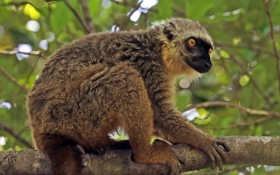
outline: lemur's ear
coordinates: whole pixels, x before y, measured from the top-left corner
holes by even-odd
[[[174,39],[175,35],[174,37],[174,32],[171,32],[176,30],[176,28],[174,23],[170,22],[168,25],[163,28],[163,32],[169,41],[172,41],[170,40]]]

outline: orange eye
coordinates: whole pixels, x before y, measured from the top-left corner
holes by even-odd
[[[209,55],[212,55],[210,54],[214,51],[210,48],[208,52]]]
[[[188,45],[192,47],[193,47],[197,44],[196,43],[195,39],[189,39],[188,41]]]

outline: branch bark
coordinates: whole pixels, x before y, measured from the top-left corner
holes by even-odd
[[[76,10],[76,9],[72,7],[70,3],[69,4],[68,0],[63,0],[65,4],[72,12],[81,24],[86,32],[89,33],[91,33],[90,29],[88,27],[79,14]]]
[[[95,31],[92,19],[90,15],[89,9],[88,6],[88,1],[86,0],[80,0],[81,4],[83,10],[86,23],[87,27],[87,28],[90,32],[91,33],[95,33]]]
[[[28,92],[28,89],[23,85],[18,83],[18,81],[11,75],[1,67],[0,68],[0,73],[4,74],[8,79],[18,86],[23,90],[26,92]]]
[[[270,0],[264,0],[264,2],[266,10],[267,15],[269,20],[270,30],[270,35],[272,42],[273,49],[275,54],[276,62],[276,66],[278,81],[278,89],[280,94],[280,62],[279,64],[280,60],[280,57],[277,50],[277,46],[276,46],[277,44],[275,40],[274,33],[274,29],[273,29],[274,27],[272,19],[270,10],[269,6]]]
[[[22,137],[21,136],[20,134],[16,133],[12,127],[8,126],[1,122],[0,123],[0,130],[3,130],[7,132],[11,135],[17,140],[25,145],[29,148],[33,148],[32,144]],[[1,100],[0,103],[1,105]]]
[[[270,137],[262,136],[258,137],[244,136],[233,136],[229,137],[223,137],[218,139],[227,142],[231,148],[231,150],[228,154],[228,158],[225,164],[239,164],[262,165],[270,165],[275,166],[280,165],[280,138],[276,137]],[[135,163],[130,160],[131,152],[130,150],[107,150],[105,154],[101,156],[94,156],[87,167],[83,169],[83,175],[97,174],[99,175],[116,174],[120,175],[135,174],[133,175],[157,174],[162,175],[168,173],[168,168],[164,165],[153,165],[139,164]],[[27,150],[23,150],[18,152],[14,151],[8,151],[0,152],[0,174],[19,174],[23,175],[27,174],[32,175],[39,174],[44,175],[48,175],[52,174],[50,167],[50,162],[46,155],[42,151]],[[204,168],[208,168],[210,164],[209,159],[202,151],[182,144],[174,145],[172,147],[180,159],[184,162],[183,171],[198,170]]]

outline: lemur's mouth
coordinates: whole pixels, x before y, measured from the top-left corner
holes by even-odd
[[[208,72],[211,68],[212,66],[212,62],[211,64],[210,58],[200,57],[195,57],[197,58],[190,59],[186,58],[184,59],[187,65],[188,65],[196,71],[200,73],[204,73]]]

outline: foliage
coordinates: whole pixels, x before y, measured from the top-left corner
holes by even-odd
[[[192,0],[178,1],[160,0],[150,7],[148,2],[154,2],[149,0],[142,1],[130,0],[113,1],[107,0],[100,1],[94,0],[65,0],[61,1],[39,0],[0,0],[0,150],[29,148],[21,139],[31,142],[31,138],[25,108],[25,97],[43,66],[47,57],[62,45],[70,42],[90,32],[114,31],[132,28],[145,28],[164,19],[172,17],[186,17],[201,22],[208,30],[214,40],[215,48],[212,58],[214,64],[212,71],[199,80],[191,84],[184,79],[178,79],[178,91],[175,99],[179,109],[184,110],[189,104],[200,104],[204,102],[219,101],[226,102],[248,109],[227,107],[226,103],[214,106],[203,106],[192,111],[188,118],[195,117],[191,122],[215,136],[238,135],[263,135],[276,136],[280,135],[279,125],[280,107],[279,103],[280,95],[280,58],[278,53],[280,37],[280,0],[266,0],[262,1],[246,0],[225,1],[221,0]],[[279,167],[259,166],[227,166],[228,174],[276,174],[280,172]],[[11,104],[10,109],[4,104]],[[189,88],[183,89],[184,84]],[[136,14],[141,15],[138,20]],[[92,21],[86,17],[91,17]],[[24,50],[23,46],[28,46]],[[24,54],[20,52],[30,52]],[[252,113],[252,109],[257,110]]]

